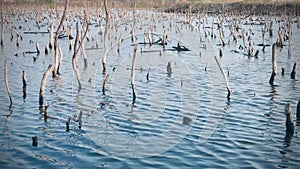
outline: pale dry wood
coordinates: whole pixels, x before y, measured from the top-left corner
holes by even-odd
[[[135,36],[136,22],[136,1],[134,0],[133,9],[133,13],[132,11],[133,17],[132,15],[133,19],[133,22],[131,34],[131,41],[134,42],[135,40]]]
[[[109,11],[107,10],[109,10],[107,6],[107,0],[104,0],[105,13],[106,17],[106,22],[104,36],[104,50],[102,62],[103,68],[103,74],[106,74],[106,60],[108,52],[108,32],[110,21]]]
[[[39,95],[39,105],[42,106],[43,106],[44,100],[43,101],[45,89],[47,79],[51,72],[52,66],[52,64],[49,64],[48,68],[44,74],[42,78],[41,83]]]
[[[79,40],[79,27],[77,22],[76,24],[76,36],[74,44],[74,51],[72,59],[72,66],[77,78],[78,83],[79,87],[79,91],[81,88],[80,76],[77,66],[77,55],[78,51],[77,48],[77,44]]]
[[[4,76],[6,89],[9,97],[10,102],[10,106],[8,107],[11,107],[13,102],[12,103],[12,99],[9,87],[7,73],[7,62],[5,59],[4,72]]]
[[[276,44],[273,44],[272,47],[272,72],[269,82],[270,85],[274,85],[275,76],[277,75],[277,67],[276,52]]]
[[[59,62],[57,70],[57,73],[60,74],[60,68],[62,63],[63,57],[63,53],[59,43],[58,43],[59,57],[60,55]]]
[[[58,61],[58,50],[57,46],[58,42],[58,38],[62,30],[64,22],[65,21],[68,8],[69,0],[66,0],[64,8],[63,15],[60,21],[60,23],[58,27],[55,35],[54,44],[54,51],[55,49],[54,56],[54,67],[52,77],[55,78],[57,77],[57,73],[58,65],[59,64]]]
[[[224,71],[221,66],[221,65],[216,56],[215,55],[215,59],[218,66],[221,72],[226,83],[226,87],[228,92],[227,97],[228,101],[230,98],[230,94],[231,96],[232,91],[229,86],[229,83],[226,75]]]
[[[133,103],[134,103],[136,99],[135,86],[135,73],[136,57],[137,49],[137,45],[135,45],[134,48],[134,50],[132,62],[131,77],[131,83],[133,98]]]
[[[51,22],[50,35],[49,44],[49,48],[52,49],[53,47],[53,42],[52,44],[53,40],[53,37],[54,25],[53,21],[52,21]],[[52,20],[52,17],[51,19]]]

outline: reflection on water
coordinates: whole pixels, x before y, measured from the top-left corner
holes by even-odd
[[[294,118],[300,93],[299,73],[294,80],[287,75],[277,74],[274,87],[268,84],[272,68],[271,48],[267,46],[264,52],[260,52],[258,58],[245,56],[239,47],[243,42],[241,38],[223,47],[223,55],[220,59],[223,69],[227,72],[229,84],[233,91],[230,100],[226,99],[226,85],[213,57],[219,55],[219,34],[214,39],[204,34],[209,34],[212,17],[200,24],[194,16],[193,28],[185,24],[185,16],[138,11],[141,16],[148,15],[144,20],[138,20],[137,25],[142,28],[136,30],[137,42],[144,42],[144,30],[149,29],[151,22],[155,25],[153,38],[157,41],[165,29],[168,35],[168,44],[165,51],[160,45],[138,45],[142,52],[137,52],[136,75],[136,102],[132,105],[132,92],[130,82],[130,70],[132,62],[133,50],[129,35],[129,18],[123,18],[115,35],[119,37],[122,32],[124,38],[118,54],[117,50],[118,38],[110,37],[110,49],[107,60],[107,70],[109,77],[104,86],[106,76],[102,75],[101,59],[103,42],[97,26],[90,26],[89,36],[94,40],[85,43],[89,65],[84,69],[82,56],[78,56],[78,69],[81,74],[82,89],[78,92],[78,85],[71,65],[72,51],[68,51],[68,39],[61,39],[60,41],[64,56],[59,79],[48,79],[45,94],[45,103],[50,106],[47,110],[38,108],[38,98],[40,81],[49,63],[53,63],[53,50],[47,55],[42,53],[36,58],[35,54],[22,55],[23,51],[35,49],[35,43],[27,43],[31,40],[40,44],[41,48],[49,43],[48,34],[24,34],[19,30],[23,37],[18,48],[13,41],[9,41],[9,28],[5,27],[5,46],[1,48],[0,71],[4,70],[4,60],[8,61],[8,79],[13,100],[11,110],[5,88],[0,88],[0,107],[1,115],[0,122],[1,142],[0,165],[6,168],[43,168],[47,167],[90,168],[102,167],[113,168],[135,168],[139,166],[161,168],[184,168],[188,167],[207,168],[238,168],[242,167],[259,168],[296,168],[300,163],[299,121],[296,121],[295,132],[292,136],[286,132],[284,107],[289,101]],[[277,67],[285,67],[287,73],[291,72],[294,62],[300,62],[297,52],[300,44],[299,30],[293,23],[293,35],[290,53],[287,47],[277,50]],[[254,44],[254,51],[261,50],[260,46],[262,25],[240,25],[243,29],[252,31],[251,37]],[[43,26],[39,29],[35,26],[35,20],[24,21],[22,17],[19,21],[15,16],[11,16],[11,21],[17,25],[24,25],[24,30],[41,31],[47,30],[47,26]],[[171,46],[176,46],[179,40],[192,51],[184,52],[173,51]],[[78,119],[82,110],[82,127],[78,128],[78,123],[71,120],[69,126],[69,132],[66,132],[66,122],[70,119]],[[22,76],[23,69],[27,74],[27,87],[23,89]],[[270,45],[276,41],[276,36],[271,37],[265,36],[265,42]],[[227,28],[231,23],[226,20],[224,32],[227,38],[231,31]],[[32,146],[32,139],[38,136],[38,147]],[[167,73],[167,63],[172,65],[172,74]],[[4,75],[0,73],[1,86],[4,86]],[[149,19],[153,15],[160,15],[160,19]],[[274,32],[282,24],[274,24]],[[101,48],[94,48],[97,44]]]

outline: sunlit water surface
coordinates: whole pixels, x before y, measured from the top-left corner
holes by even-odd
[[[126,19],[119,19],[118,33],[112,32],[113,36],[109,39],[109,51],[107,59],[107,73],[109,77],[104,96],[102,88],[104,78],[102,70],[103,41],[98,33],[100,29],[94,20],[91,21],[89,36],[91,40],[85,44],[89,67],[84,68],[82,54],[78,54],[78,67],[81,77],[82,89],[78,92],[78,85],[71,63],[73,50],[69,51],[67,38],[59,40],[63,53],[63,61],[58,79],[53,80],[50,75],[47,81],[44,103],[50,105],[47,119],[40,113],[38,99],[41,79],[49,64],[53,62],[53,49],[48,55],[44,55],[44,48],[49,41],[49,34],[24,34],[23,31],[47,31],[49,25],[48,21],[44,21],[40,29],[36,25],[34,19],[24,23],[24,17],[17,21],[15,16],[10,16],[14,25],[23,25],[23,29],[17,29],[23,37],[19,48],[15,45],[16,37],[10,42],[9,26],[5,26],[5,45],[0,50],[1,54],[0,123],[0,168],[92,168],[96,167],[119,168],[137,168],[142,167],[165,168],[238,168],[242,167],[257,168],[297,168],[300,164],[300,153],[299,126],[295,124],[295,133],[289,143],[285,138],[285,120],[284,107],[287,102],[291,103],[294,120],[297,102],[300,98],[300,81],[290,79],[290,73],[294,62],[300,63],[299,51],[300,45],[300,30],[293,23],[293,35],[291,46],[291,56],[288,56],[288,46],[277,50],[278,74],[275,81],[276,86],[271,87],[268,82],[272,70],[271,47],[267,47],[265,54],[257,44],[262,43],[261,30],[264,25],[240,25],[248,32],[250,27],[253,32],[254,51],[260,50],[258,59],[243,55],[244,51],[239,49],[242,39],[238,38],[238,43],[231,42],[224,47],[223,57],[219,59],[226,74],[229,72],[228,80],[233,92],[229,101],[226,97],[227,93],[224,80],[213,57],[219,55],[220,44],[218,30],[215,24],[216,39],[205,38],[204,32],[209,30],[212,22],[212,16],[199,25],[199,21],[195,20],[193,30],[184,23],[184,17],[165,14],[140,11],[140,17],[137,21],[136,38],[135,43],[144,42],[144,32],[154,23],[154,39],[159,40],[165,28],[168,35],[168,44],[165,51],[160,45],[138,45],[135,75],[136,100],[133,104],[131,85],[131,69],[134,45],[131,41],[130,34],[132,19],[128,25]],[[4,82],[4,60],[8,61],[8,80],[13,102],[11,110]],[[78,123],[71,121],[70,132],[66,132],[65,122],[71,117],[77,118],[81,110],[83,112],[82,127],[78,129]],[[27,71],[27,97],[23,100],[22,91],[22,69]],[[36,54],[23,55],[22,52],[35,50],[35,42],[38,42],[42,52],[34,63],[33,58]],[[172,51],[172,46],[177,46],[178,41],[192,50],[187,52]],[[274,23],[274,37],[266,36],[266,44],[275,43],[279,24]],[[117,43],[121,32],[124,39],[120,47],[120,53],[117,52]],[[33,136],[38,136],[38,147],[31,146]],[[229,39],[228,23],[225,21],[225,40]],[[170,60],[172,67],[172,73],[168,74],[166,66]],[[165,16],[158,19],[150,21],[152,14]],[[286,68],[286,75],[280,75],[281,66]],[[149,69],[149,80],[145,79]],[[242,53],[232,52],[233,49]],[[299,79],[298,72],[295,79]],[[28,43],[32,39],[34,43]]]

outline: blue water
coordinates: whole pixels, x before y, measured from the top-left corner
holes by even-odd
[[[229,71],[228,82],[233,92],[229,102],[226,97],[227,93],[224,80],[213,57],[219,55],[219,34],[215,24],[216,39],[204,36],[204,31],[210,31],[209,27],[213,17],[209,17],[207,22],[202,18],[203,23],[199,26],[196,22],[192,22],[193,28],[185,23],[185,15],[165,14],[149,11],[138,11],[136,34],[137,39],[134,43],[144,42],[144,30],[153,29],[153,37],[157,41],[165,29],[168,35],[168,44],[165,51],[160,45],[138,45],[135,75],[136,101],[132,105],[131,70],[134,47],[130,37],[132,21],[131,12],[113,10],[114,23],[110,32],[109,44],[110,48],[107,59],[107,73],[109,77],[104,96],[102,89],[104,77],[102,73],[103,37],[97,33],[101,30],[97,26],[96,10],[90,10],[91,17],[88,35],[91,40],[84,42],[88,59],[88,67],[84,69],[82,53],[78,55],[78,68],[81,77],[82,89],[78,92],[78,85],[71,63],[73,50],[68,51],[68,42],[67,38],[58,40],[63,50],[63,62],[61,66],[61,74],[58,79],[48,78],[45,93],[45,104],[50,105],[47,119],[40,113],[38,99],[39,90],[42,77],[49,64],[53,63],[53,50],[46,56],[43,51],[49,40],[49,34],[24,34],[23,31],[46,31],[49,27],[48,12],[39,14],[47,18],[37,28],[35,20],[35,13],[26,12],[34,17],[25,22],[26,15],[21,15],[19,21],[17,15],[10,15],[11,22],[17,26],[17,30],[23,37],[19,47],[16,46],[16,34],[10,42],[10,26],[5,24],[5,45],[1,50],[0,79],[1,83],[0,94],[0,141],[0,168],[95,168],[99,167],[114,168],[262,168],[297,168],[300,163],[300,143],[298,134],[299,128],[295,121],[295,132],[289,145],[285,139],[285,120],[284,107],[287,102],[291,103],[294,121],[300,93],[298,80],[292,80],[289,76],[294,62],[299,63],[300,31],[293,23],[293,37],[291,41],[291,56],[288,56],[288,46],[277,50],[278,75],[275,80],[276,86],[272,87],[268,82],[272,69],[271,47],[267,47],[265,54],[257,44],[262,43],[261,31],[262,25],[240,25],[247,31],[251,28],[253,32],[254,51],[260,50],[258,59],[238,53],[233,53],[232,50],[239,50],[239,45],[243,43],[240,37],[236,45],[233,41],[224,47],[223,57],[219,59],[225,72]],[[4,60],[8,61],[8,81],[14,105],[10,108],[4,81]],[[78,127],[78,122],[71,121],[70,132],[66,132],[65,123],[70,117],[77,118],[81,110],[83,112],[82,127]],[[22,69],[27,71],[27,98],[22,98]],[[33,58],[36,54],[23,55],[23,51],[35,51],[35,41],[38,42],[42,52],[34,63]],[[266,44],[273,44],[276,40],[279,23],[275,23],[275,18],[271,18],[274,22],[274,37],[266,36]],[[187,52],[180,52],[168,50],[177,45],[178,41],[192,50]],[[72,18],[79,13],[70,12],[67,23],[73,27],[73,37],[75,32],[75,22],[80,18]],[[120,33],[124,39],[120,47],[120,53],[117,53],[117,44]],[[33,136],[38,136],[38,147],[31,146]],[[172,74],[167,73],[167,62],[172,64]],[[225,40],[229,40],[229,28],[225,27]],[[287,75],[281,76],[281,67],[285,67]],[[149,81],[145,78],[149,68]],[[190,119],[188,123],[183,123],[183,119]],[[299,79],[298,72],[295,79]],[[19,25],[24,27],[18,30]],[[100,47],[95,49],[97,43]],[[191,16],[197,21],[197,17]],[[28,43],[31,39],[34,43]],[[105,25],[103,20],[103,31]]]

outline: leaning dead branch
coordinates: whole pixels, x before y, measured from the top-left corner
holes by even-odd
[[[226,74],[225,73],[221,66],[219,61],[218,60],[216,56],[215,55],[215,59],[218,66],[223,76],[226,83],[226,87],[228,92],[227,97],[228,100],[230,100],[230,96],[232,91],[231,90],[229,86],[229,85]]]
[[[42,78],[40,89],[39,96],[39,104],[41,108],[43,105],[43,100],[45,88],[47,79],[51,72],[52,66],[52,64],[49,64],[48,68],[44,74]]]
[[[76,36],[74,44],[74,51],[72,59],[72,66],[77,78],[78,83],[79,87],[79,91],[81,88],[80,75],[78,70],[77,67],[77,56],[78,50],[76,50],[80,48],[77,48],[77,44],[79,40],[79,30],[78,21],[76,24]]]
[[[12,105],[12,100],[9,87],[8,83],[7,72],[7,62],[5,59],[4,72],[4,76],[6,88],[9,98],[10,102],[10,107],[9,105],[10,109]]]
[[[275,75],[276,77],[277,72],[277,68],[276,53],[276,44],[273,44],[272,49],[272,72],[269,82],[270,85],[274,85]]]
[[[109,13],[107,5],[107,0],[104,0],[104,4],[106,17],[106,22],[104,36],[104,50],[102,62],[103,68],[103,74],[106,74],[106,59],[108,52],[108,31],[109,27],[110,19]]]
[[[52,77],[55,78],[57,77],[58,61],[58,50],[57,46],[58,42],[58,39],[63,27],[64,20],[66,19],[66,15],[68,7],[69,0],[66,0],[64,8],[63,16],[61,18],[60,23],[58,27],[55,35],[54,44],[54,51],[55,49],[54,56],[54,62],[55,60],[54,68],[52,73]]]
[[[88,65],[86,53],[84,43],[84,37],[88,36],[87,35],[88,28],[89,22],[88,24],[88,19],[86,11],[84,11],[85,19],[83,26],[83,29],[84,33],[82,34],[81,47],[82,52],[84,60],[84,67],[86,68]]]
[[[131,83],[133,98],[133,104],[134,104],[136,99],[135,86],[135,69],[136,59],[137,45],[135,45],[134,50],[132,63],[131,76]]]

